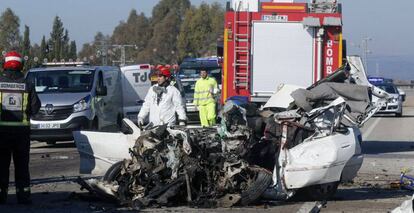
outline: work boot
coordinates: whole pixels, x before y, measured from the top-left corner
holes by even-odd
[[[6,204],[7,200],[8,190],[8,188],[0,188],[0,205],[2,204]]]
[[[23,188],[17,188],[16,191],[17,200],[19,204],[23,204],[27,205],[32,204],[31,197],[30,187],[27,187]]]

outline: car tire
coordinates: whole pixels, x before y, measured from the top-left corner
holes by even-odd
[[[249,186],[249,188],[242,192],[241,195],[240,202],[239,200],[240,205],[245,206],[250,204],[257,200],[264,192],[270,185],[272,182],[272,173],[266,169],[254,167],[250,167],[249,169],[253,172],[257,174],[255,179],[253,183]]]
[[[402,112],[398,113],[397,112],[395,116],[398,117],[402,117]]]
[[[123,162],[124,161],[119,161],[112,165],[106,172],[103,177],[103,181],[111,182],[116,181],[120,174],[122,168]]]
[[[321,201],[328,200],[334,196],[337,190],[339,183],[340,182],[330,182],[332,183],[327,183],[323,184],[315,185],[304,188],[305,197],[311,200],[317,201]]]

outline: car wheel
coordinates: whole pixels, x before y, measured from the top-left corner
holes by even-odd
[[[106,172],[103,177],[103,180],[108,182],[112,182],[117,180],[117,179],[120,175],[122,167],[123,161],[119,161],[112,165]]]
[[[396,117],[402,117],[402,112],[398,113],[396,113]]]
[[[310,199],[312,200],[319,201],[328,200],[333,197],[337,190],[339,183],[340,182],[331,182],[333,183],[328,183],[316,185],[311,186],[304,188],[305,196]]]
[[[242,206],[245,206],[250,204],[257,200],[264,192],[270,185],[272,182],[272,174],[271,172],[266,170],[266,169],[254,167],[250,167],[249,169],[252,176],[249,182],[251,182],[247,189],[242,192],[241,195],[240,201],[239,201]]]

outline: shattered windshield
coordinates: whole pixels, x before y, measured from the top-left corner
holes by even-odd
[[[54,93],[69,92],[67,93],[76,92],[87,92],[91,90],[93,84],[94,72],[93,70],[55,70],[53,71],[47,71],[29,72],[27,79],[35,85],[36,93]]]

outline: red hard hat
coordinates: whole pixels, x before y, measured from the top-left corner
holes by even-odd
[[[6,54],[4,58],[4,62],[3,66],[4,70],[11,70],[20,71],[23,67],[23,59],[21,55],[15,51],[11,51],[7,53]]]
[[[161,75],[166,77],[169,78],[171,77],[171,73],[169,69],[165,67],[163,67],[159,69],[158,75]]]

